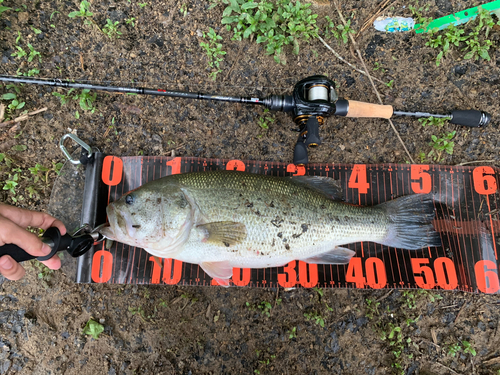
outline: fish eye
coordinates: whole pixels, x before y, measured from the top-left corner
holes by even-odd
[[[125,200],[126,204],[131,205],[134,203],[134,197],[131,195],[127,195],[125,198]]]

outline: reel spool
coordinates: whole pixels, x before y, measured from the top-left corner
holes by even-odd
[[[319,127],[324,124],[325,117],[335,112],[335,103],[338,99],[334,82],[324,76],[312,76],[298,82],[294,89],[293,96],[295,107],[293,113],[294,122],[299,126],[299,136],[294,151],[294,164],[299,165],[304,165],[308,163],[307,148],[314,148],[320,145],[321,141],[319,135]]]

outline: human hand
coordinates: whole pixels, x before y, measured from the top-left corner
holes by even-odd
[[[35,234],[29,232],[25,229],[29,226],[43,229],[45,230],[52,226],[58,228],[62,236],[66,233],[66,228],[62,222],[45,213],[32,211],[11,206],[4,204],[0,204],[0,246],[7,244],[13,244],[18,246],[28,253],[36,257],[48,255],[51,251],[50,247],[42,242]],[[0,258],[0,273],[6,278],[10,280],[16,280],[20,279],[24,276],[25,272],[24,268],[7,255],[5,255]],[[46,261],[41,262],[51,269],[59,269],[62,263],[56,254],[55,256]]]

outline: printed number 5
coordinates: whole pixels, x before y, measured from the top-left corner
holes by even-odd
[[[411,165],[411,187],[414,193],[421,194],[426,194],[430,193],[432,186],[431,180],[431,176],[425,171],[429,170],[429,165]],[[414,182],[413,180],[418,180]]]

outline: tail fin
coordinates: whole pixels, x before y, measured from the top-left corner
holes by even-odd
[[[390,221],[388,235],[381,243],[387,246],[410,250],[415,250],[427,247],[437,247],[441,246],[441,239],[431,223],[435,215],[432,197],[430,194],[422,195],[417,194],[398,198],[379,205],[380,208],[385,209]]]

